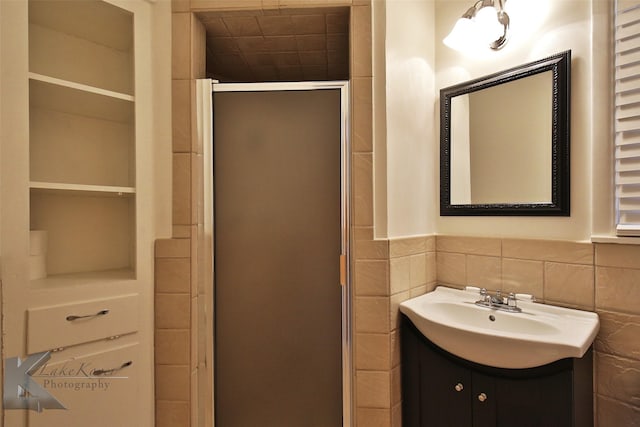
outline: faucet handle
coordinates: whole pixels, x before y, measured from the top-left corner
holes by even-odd
[[[510,307],[517,307],[517,299],[515,293],[512,292],[508,294],[507,301],[507,305]]]
[[[489,293],[488,292],[486,288],[481,288],[480,290],[480,294],[481,296],[485,296]]]

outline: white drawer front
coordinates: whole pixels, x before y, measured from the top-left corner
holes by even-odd
[[[52,354],[51,359],[33,374],[33,379],[63,405],[67,409],[45,409],[40,413],[28,410],[28,427],[71,427],[75,426],[108,427],[139,427],[138,413],[139,373],[140,367],[138,361],[139,344],[135,343],[95,351],[96,345],[91,344],[75,347],[73,352],[64,351]]]
[[[107,298],[77,302],[69,304],[34,308],[28,309],[28,319],[27,350],[29,354],[93,341],[110,337],[138,331],[138,293],[111,298]]]

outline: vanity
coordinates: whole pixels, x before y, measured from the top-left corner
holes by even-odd
[[[472,427],[516,426],[521,427],[584,427],[593,425],[593,360],[591,344],[599,327],[597,314],[530,302],[519,302],[522,312],[512,313],[475,305],[478,294],[470,291],[439,287],[433,292],[401,303],[401,331],[403,427],[437,426]]]

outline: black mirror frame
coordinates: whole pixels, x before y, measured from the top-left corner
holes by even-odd
[[[440,216],[570,216],[570,97],[571,51],[569,50],[546,58],[442,89],[440,93]],[[532,204],[528,203],[520,204],[506,203],[502,204],[451,204],[451,99],[456,96],[465,94],[547,71],[552,71],[552,162],[551,203]]]

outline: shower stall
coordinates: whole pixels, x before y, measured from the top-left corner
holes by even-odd
[[[298,83],[212,84],[212,182],[208,190],[213,194],[211,211],[214,265],[213,339],[215,422],[218,427],[254,426],[269,427],[339,427],[351,425],[351,357],[349,268],[349,205],[348,82],[306,82]]]

